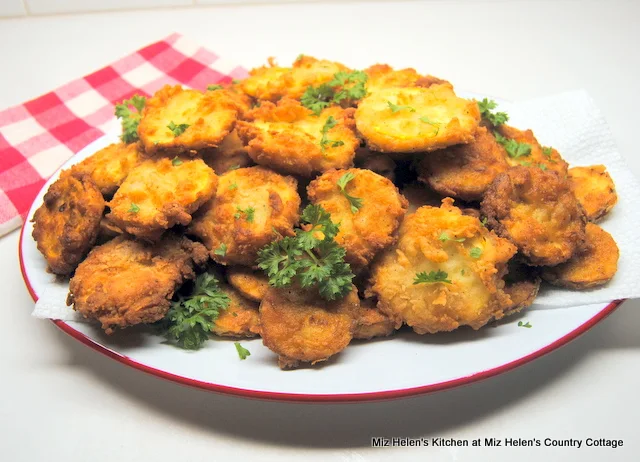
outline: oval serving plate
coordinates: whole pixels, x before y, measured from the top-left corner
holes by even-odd
[[[199,351],[187,351],[163,343],[163,338],[144,330],[124,330],[107,337],[96,324],[71,321],[52,321],[63,331],[90,347],[118,361],[145,372],[186,385],[217,392],[253,398],[292,401],[338,402],[384,400],[432,392],[470,383],[502,373],[539,357],[563,345],[589,329],[616,309],[623,301],[613,301],[607,304],[555,309],[535,309],[535,304],[522,314],[511,317],[494,328],[487,327],[477,331],[463,328],[451,333],[419,336],[405,330],[389,338],[365,342],[355,341],[345,350],[324,364],[293,371],[282,371],[278,368],[276,355],[263,346],[260,339],[242,340],[242,345],[252,353],[244,362],[239,359],[232,340],[213,338]],[[31,220],[49,186],[59,175],[59,170],[42,188],[30,209],[19,239],[19,257],[23,278],[34,301],[50,286],[59,285],[64,290],[69,284],[56,281],[54,276],[45,271],[46,264],[31,236],[33,228]],[[113,132],[93,142],[64,164],[60,169],[66,169],[118,139],[118,133]],[[529,330],[517,326],[518,319],[525,319],[535,326]]]

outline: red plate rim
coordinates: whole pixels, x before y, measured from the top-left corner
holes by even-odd
[[[201,381],[178,375],[140,363],[109,349],[93,340],[63,321],[59,320],[51,320],[55,325],[64,332],[79,341],[97,351],[121,363],[149,374],[187,386],[214,392],[255,399],[266,400],[296,402],[357,402],[380,401],[409,397],[430,393],[469,384],[501,374],[538,358],[566,344],[591,328],[610,314],[623,303],[625,299],[613,301],[594,316],[572,331],[548,345],[536,351],[511,362],[464,377],[423,386],[377,392],[332,394],[322,394],[286,393],[263,391],[259,391],[227,386]],[[28,291],[35,302],[39,299],[30,282],[25,270],[22,246],[26,221],[21,228],[18,253],[21,272]]]

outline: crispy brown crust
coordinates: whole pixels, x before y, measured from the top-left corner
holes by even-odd
[[[371,292],[378,297],[378,308],[397,322],[407,323],[419,334],[451,331],[465,324],[477,330],[491,320],[501,318],[512,300],[503,292],[504,282],[502,278],[507,268],[506,264],[516,251],[513,245],[484,228],[476,217],[464,216],[448,197],[440,208],[425,206],[406,217],[400,229],[398,242],[374,261],[371,273]],[[444,271],[451,283],[414,283],[418,272]],[[474,257],[473,248],[481,249],[478,257]],[[442,240],[442,233],[450,239]]]
[[[361,299],[353,335],[353,339],[368,340],[379,337],[386,337],[394,333],[397,329],[401,327],[401,322],[395,321],[387,315],[381,312],[376,306],[374,299]]]
[[[164,231],[178,224],[187,225],[191,222],[192,214],[215,194],[218,178],[213,171],[200,159],[183,158],[178,165],[168,158],[161,157],[147,160],[132,170],[109,204],[111,211],[108,215],[115,225],[138,237],[152,241],[158,239]],[[135,212],[131,211],[132,204],[138,205],[139,211]]]
[[[614,182],[606,170],[605,165],[596,165],[588,167],[572,167],[568,172],[570,181],[572,185],[576,197],[582,206],[589,221],[596,222],[603,218],[614,206],[617,202],[617,196]]]
[[[293,227],[298,222],[300,201],[297,189],[297,182],[293,177],[283,176],[263,167],[251,167],[229,171],[221,176],[215,197],[202,207],[202,211],[197,214],[189,228],[189,232],[200,238],[211,252],[211,258],[224,265],[231,264],[254,266],[258,250],[274,240],[279,234],[283,236],[293,235]],[[245,210],[250,207],[254,209],[253,221],[248,221],[247,216],[238,210]],[[215,253],[223,243],[227,251]]]
[[[49,271],[61,275],[67,275],[73,272],[76,267],[88,252],[96,241],[105,204],[104,200],[100,191],[88,176],[77,178],[72,175],[63,173],[60,178],[50,186],[44,197],[44,202],[36,211],[33,218],[34,226],[32,235],[36,242],[38,250],[42,253],[47,261]]]
[[[335,239],[338,244],[346,249],[345,260],[356,267],[362,267],[369,263],[377,253],[395,242],[395,234],[403,218],[409,203],[399,192],[396,186],[389,180],[371,171],[353,168],[348,170],[333,170],[326,172],[310,183],[307,189],[309,200],[314,204],[320,205],[331,214],[332,221],[340,224],[340,231]],[[350,172],[354,177],[344,188],[349,195],[362,199],[362,207],[354,214],[347,199],[341,192],[337,184],[340,178]]]
[[[310,294],[294,289],[280,289],[270,288],[260,306],[260,332],[265,346],[279,355],[281,369],[297,367],[300,362],[315,364],[325,360],[343,350],[351,341],[355,325],[355,320],[359,307],[359,301],[355,287],[344,299],[328,302],[318,298],[317,294]]]
[[[268,278],[262,270],[254,270],[248,267],[240,266],[230,266],[227,270],[227,279],[230,285],[240,293],[243,297],[257,302],[261,301],[269,288]]]
[[[168,311],[173,293],[182,282],[195,276],[193,269],[194,265],[203,263],[208,257],[204,247],[185,238],[168,233],[157,244],[149,244],[121,236],[93,249],[88,256],[79,266],[70,282],[67,304],[71,305],[86,318],[99,320],[107,333],[112,333],[115,328],[124,328],[135,324],[150,323],[160,320]]]
[[[252,159],[248,156],[247,150],[242,141],[239,137],[236,130],[227,135],[217,148],[202,149],[199,153],[206,164],[214,170],[216,174],[220,175],[234,169],[248,167],[255,165]]]
[[[258,303],[249,300],[241,296],[239,292],[233,288],[225,285],[221,285],[221,291],[225,293],[229,298],[230,302],[228,307],[220,313],[214,324],[212,332],[219,336],[237,338],[248,338],[255,337],[258,331],[259,321]]]
[[[481,206],[482,212],[488,219],[489,224],[501,236],[507,238],[516,245],[529,264],[547,266],[557,265],[567,260],[584,245],[586,219],[583,211],[573,193],[569,182],[551,170],[544,171],[538,168],[514,167],[497,177],[487,191]]]
[[[454,146],[446,149],[435,151],[424,156],[418,167],[419,180],[426,183],[433,189],[440,194],[468,201],[481,201],[485,192],[497,175],[507,170],[509,166],[505,158],[506,154],[504,149],[484,127],[479,127],[474,140],[468,144]]]
[[[541,281],[537,268],[527,266],[523,264],[517,263],[512,260],[509,263],[509,271],[505,278],[505,286],[503,290],[511,299],[511,303],[505,310],[505,315],[510,315],[519,312],[523,309],[532,305],[538,293],[540,287]]]
[[[259,107],[246,114],[245,121],[238,122],[236,129],[240,138],[247,147],[249,156],[258,164],[280,171],[308,177],[317,172],[321,172],[334,168],[347,168],[352,166],[356,150],[360,144],[355,134],[354,110],[331,107],[323,110],[319,116],[314,116],[312,112],[297,101],[285,97],[276,104],[265,102]],[[333,117],[338,123],[327,132],[327,139],[343,142],[340,146],[327,145],[323,151],[321,145],[322,129],[329,117]]]
[[[619,249],[613,237],[597,225],[587,222],[586,229],[586,241],[585,250],[577,254],[565,263],[551,268],[545,268],[542,275],[545,280],[555,285],[578,290],[587,289],[603,285],[610,281],[617,271],[617,264],[619,257]]]

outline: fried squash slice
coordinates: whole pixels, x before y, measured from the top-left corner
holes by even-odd
[[[245,298],[236,290],[231,286],[221,285],[220,290],[229,297],[230,302],[227,308],[220,312],[214,323],[212,332],[216,335],[224,337],[241,338],[248,338],[255,337],[258,331],[259,321],[258,303],[249,300]]]
[[[286,173],[309,177],[318,172],[323,172],[333,168],[348,168],[352,166],[356,150],[360,144],[354,132],[353,109],[344,109],[335,106],[325,109],[317,116],[293,99],[286,98],[279,101],[277,105],[266,102],[246,115],[246,121],[238,122],[237,127],[238,134],[248,148],[249,155],[258,164]]]
[[[227,270],[227,280],[230,286],[237,290],[243,297],[256,302],[260,302],[264,297],[269,287],[268,277],[260,270],[254,270],[248,267],[242,266],[230,266]]]
[[[480,114],[477,104],[473,101],[457,97],[449,84],[437,84],[427,87],[388,88],[370,94],[361,101],[355,113],[356,127],[372,150],[389,153],[407,153],[432,151],[456,144],[468,143],[473,140],[480,121]]]
[[[617,196],[614,182],[602,164],[588,167],[572,167],[568,172],[570,181],[573,187],[574,193],[585,211],[588,220],[592,222],[596,222],[603,218],[613,208],[617,201]]]

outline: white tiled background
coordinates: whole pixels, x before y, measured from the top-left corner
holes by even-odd
[[[178,6],[224,4],[230,5],[237,4],[266,3],[277,3],[310,2],[315,0],[0,0],[0,17],[34,16],[67,13],[76,13],[115,10],[129,10],[153,8],[162,8]]]

